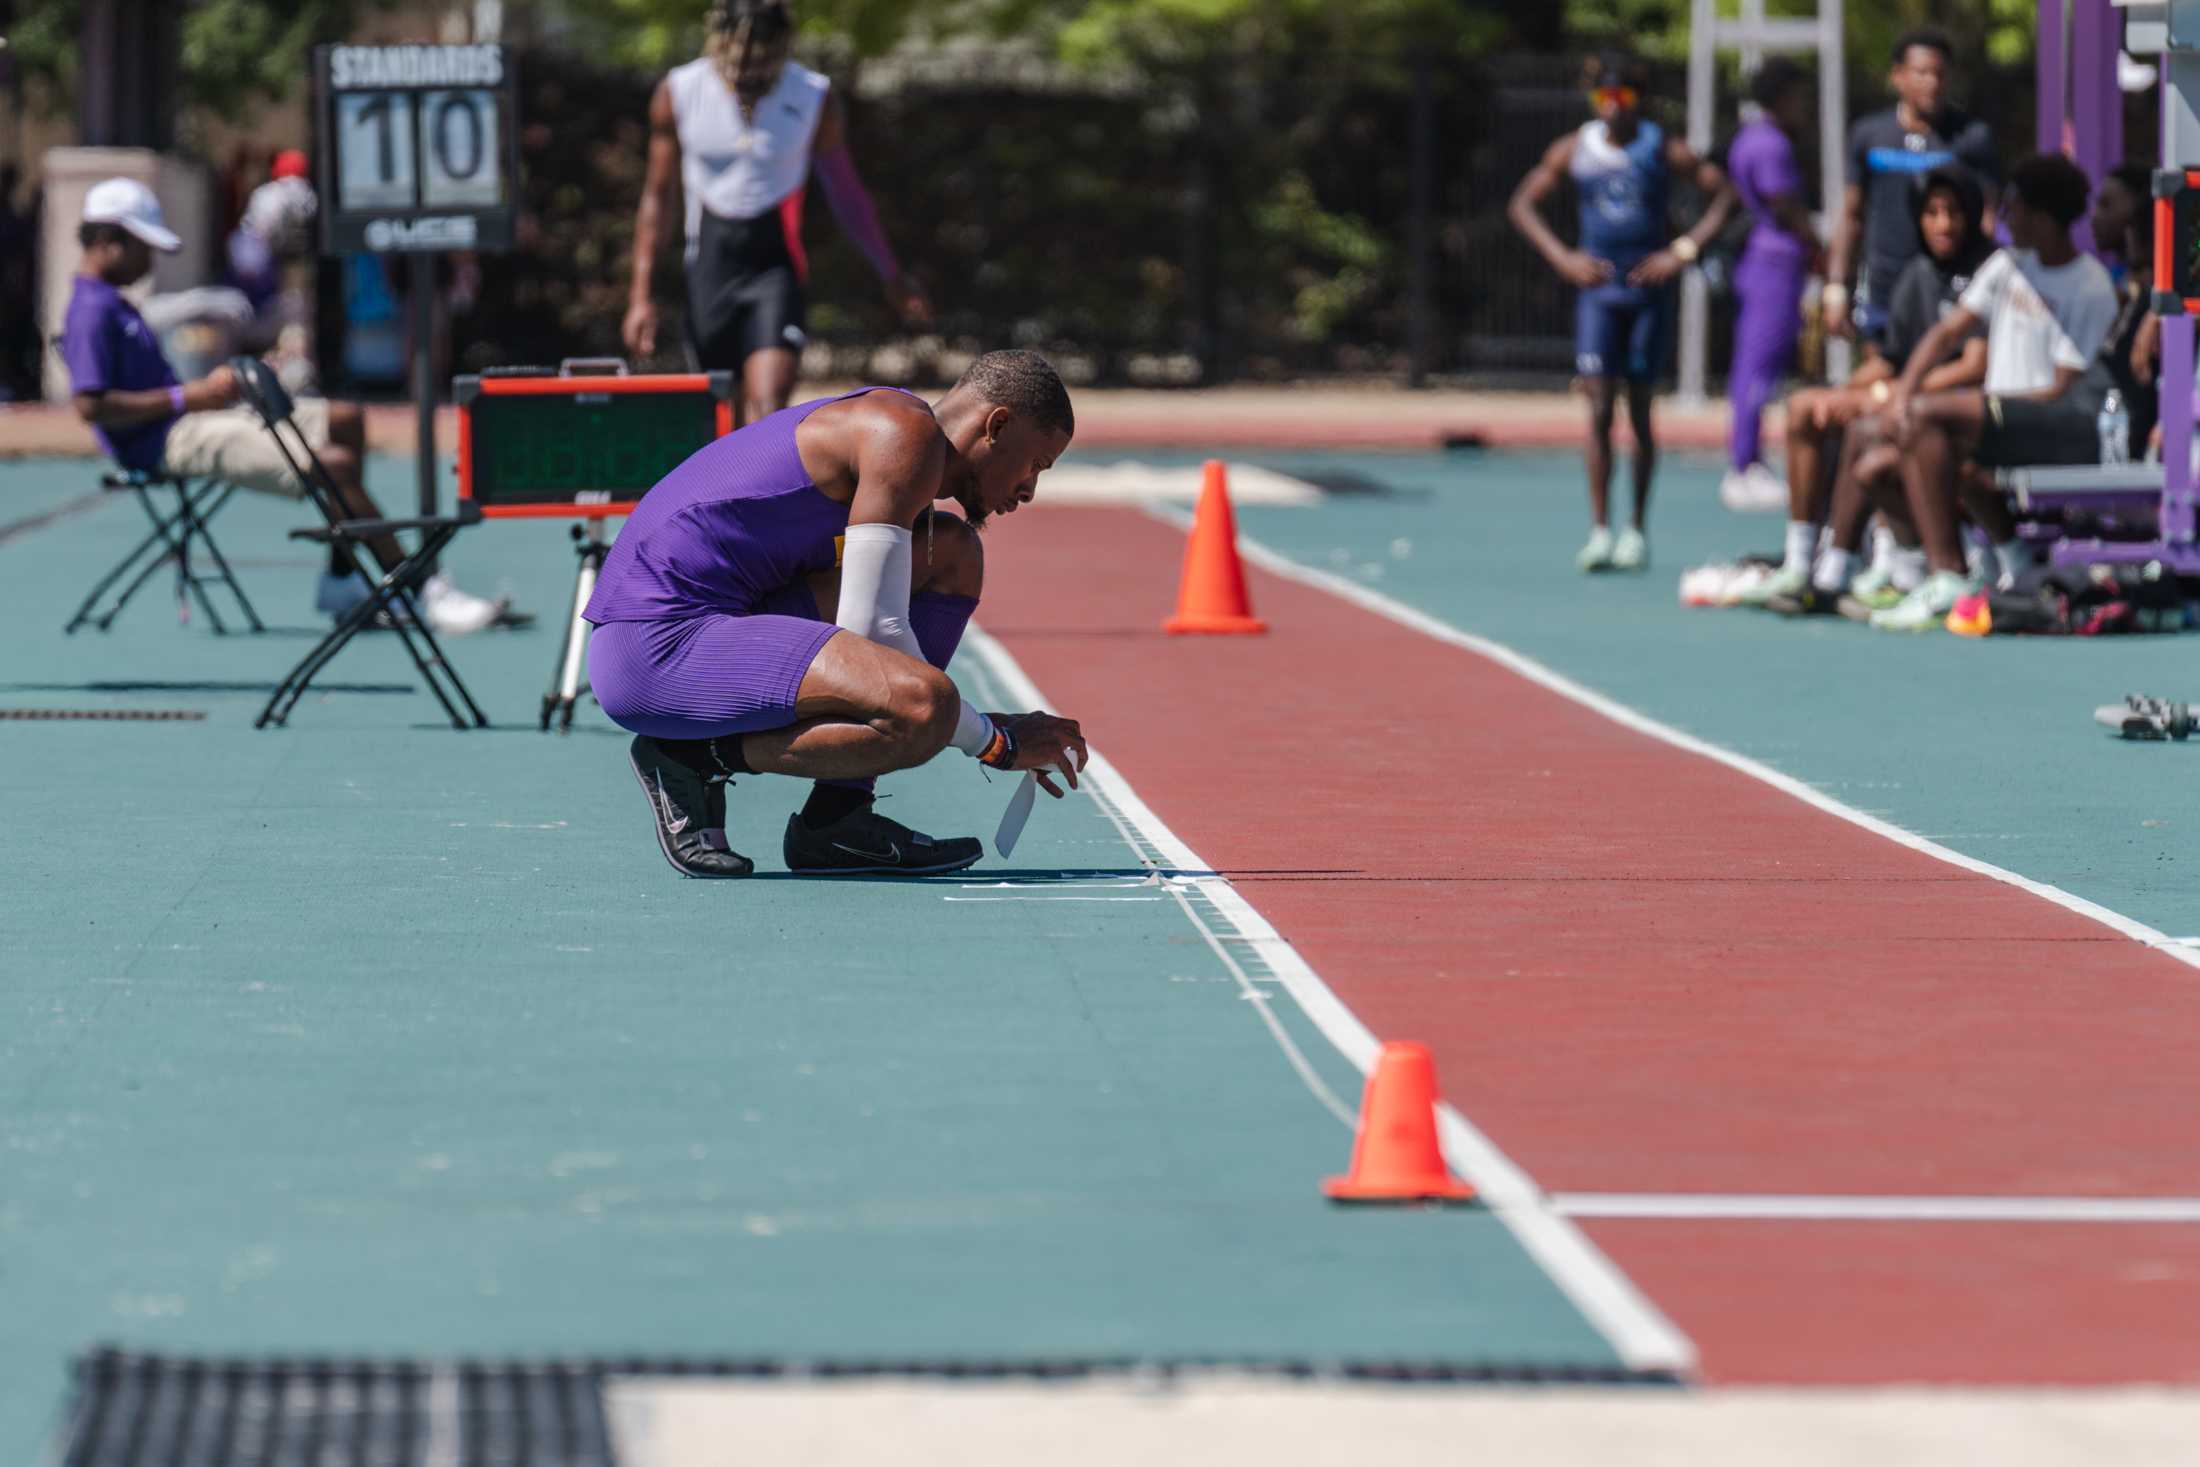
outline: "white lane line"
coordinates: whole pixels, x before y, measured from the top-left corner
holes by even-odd
[[[1679,749],[1718,762],[1838,818],[1927,856],[2028,892],[2155,949],[2188,966],[2200,968],[2200,947],[2062,889],[1962,853],[1845,803],[1777,769],[1679,730],[1602,694],[1502,644],[1462,630],[1395,599],[1331,573],[1306,566],[1240,533],[1239,546],[1245,558],[1277,575],[1330,593],[1411,629],[1486,658],[1617,723]],[[1153,506],[1146,512],[1178,528],[1189,526],[1189,515]]]
[[[1694,1346],[1574,1224],[1556,1212],[1530,1178],[1449,1103],[1438,1114],[1447,1163],[1477,1190],[1482,1201],[1632,1370],[1692,1373],[1698,1360]],[[1297,952],[1225,877],[1170,881],[1170,889],[1193,911],[1182,891],[1189,887],[1230,931],[1218,935],[1204,921],[1194,921],[1248,992],[1254,990],[1231,946],[1255,957],[1337,1050],[1365,1075],[1380,1049],[1376,1038]],[[1083,776],[1134,846],[1179,873],[1213,870],[1150,809],[1104,755],[1095,752]],[[1048,706],[1044,697],[1003,645],[973,624],[963,644],[1016,704],[1032,709]],[[1317,1085],[1319,1078],[1263,1002],[1249,1005],[1263,1017],[1302,1077]],[[1331,1094],[1323,1103],[1350,1123],[1351,1111]]]
[[[1613,1219],[1861,1221],[2017,1223],[2200,1223],[2200,1197],[2103,1198],[2064,1196],[2002,1196],[1557,1193],[1548,1200],[1559,1212],[1574,1218]]]

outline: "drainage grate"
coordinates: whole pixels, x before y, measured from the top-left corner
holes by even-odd
[[[173,1359],[102,1350],[81,1358],[60,1467],[615,1467],[601,1396],[602,1372],[593,1364],[385,1363],[326,1360],[252,1361]]]
[[[957,1382],[1127,1380],[1157,1384],[1215,1374],[1326,1382],[1355,1381],[1403,1386],[1516,1385],[1679,1385],[1673,1374],[1604,1366],[1511,1361],[1067,1358],[858,1358],[801,1361],[771,1358],[617,1357],[538,1363],[169,1358],[106,1348],[81,1356],[75,1366],[75,1392],[55,1467],[617,1467],[603,1402],[602,1384],[613,1377],[821,1381],[891,1378]]]
[[[80,709],[0,708],[0,721],[133,721],[158,722],[203,721],[207,715],[202,711],[182,709]]]

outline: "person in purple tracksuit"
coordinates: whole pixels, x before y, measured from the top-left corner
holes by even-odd
[[[684,876],[740,877],[754,866],[725,843],[725,786],[735,774],[784,774],[818,781],[803,811],[790,817],[782,849],[789,869],[824,874],[928,874],[962,869],[983,855],[977,839],[934,840],[875,813],[870,790],[875,776],[923,764],[950,745],[993,769],[1035,771],[1050,795],[1056,773],[1074,787],[1088,751],[1077,722],[1042,713],[985,714],[964,702],[944,672],[983,589],[979,527],[1033,498],[1038,478],[1067,449],[1075,425],[1067,392],[1051,365],[1034,352],[1004,351],[981,355],[935,408],[899,389],[872,387],[779,410],[703,447],[646,493],[614,542],[584,616],[597,627],[588,651],[591,686],[607,716],[634,734],[629,761],[649,802],[662,854]],[[952,499],[960,518],[933,507]]]
[[[1730,146],[1726,171],[1754,222],[1735,271],[1734,286],[1739,305],[1729,377],[1731,414],[1729,471],[1721,487],[1722,501],[1731,509],[1774,509],[1786,504],[1785,486],[1760,460],[1760,420],[1781,378],[1791,369],[1801,325],[1800,305],[1805,279],[1819,244],[1805,201],[1804,183],[1792,138],[1806,125],[1810,95],[1802,69],[1784,57],[1773,57],[1761,67],[1751,87],[1760,114],[1741,129]]]

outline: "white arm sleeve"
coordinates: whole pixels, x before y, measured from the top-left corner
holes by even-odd
[[[909,606],[912,576],[912,531],[893,525],[868,523],[848,527],[842,555],[840,592],[835,625],[925,662],[925,654],[910,625]],[[973,758],[984,752],[994,738],[994,727],[986,716],[964,700],[960,709],[952,746]]]
[[[924,654],[909,624],[909,604],[912,573],[912,534],[907,528],[882,524],[856,524],[847,529],[841,567],[841,585],[836,625],[922,661]]]

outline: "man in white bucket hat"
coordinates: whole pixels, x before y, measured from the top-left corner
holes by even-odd
[[[157,196],[138,180],[117,177],[95,184],[86,195],[78,234],[83,251],[59,342],[78,411],[104,449],[124,468],[190,477],[215,477],[262,492],[300,499],[305,491],[256,414],[239,404],[238,384],[226,365],[193,382],[179,383],[152,330],[121,291],[150,273],[153,252],[176,253],[182,242],[166,225]],[[363,486],[364,420],[356,405],[301,398],[295,405],[295,421],[334,478],[348,508],[359,518],[384,517]],[[508,603],[467,594],[438,573],[422,587],[422,609],[436,630],[449,635],[475,631],[512,617]],[[367,593],[362,582],[340,575],[332,561],[316,596],[319,609],[341,615]],[[394,539],[368,542],[383,570],[394,569],[403,556]]]

